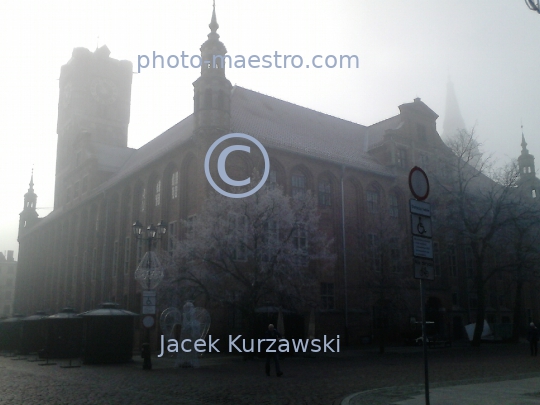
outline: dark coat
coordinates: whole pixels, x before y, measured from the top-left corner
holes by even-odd
[[[530,326],[529,329],[528,334],[528,338],[529,342],[538,342],[539,340],[540,334],[538,328],[537,328],[534,326]]]

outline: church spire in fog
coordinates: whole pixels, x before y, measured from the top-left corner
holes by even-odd
[[[443,131],[442,135],[443,139],[453,136],[457,132],[455,131],[466,129],[466,128],[458,103],[453,84],[449,78],[447,85],[446,103],[443,127]]]

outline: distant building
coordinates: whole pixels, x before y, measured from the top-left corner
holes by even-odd
[[[369,126],[353,123],[230,84],[223,67],[202,65],[200,77],[194,82],[194,112],[139,149],[127,148],[131,93],[132,63],[110,58],[106,45],[93,51],[76,47],[69,62],[61,68],[57,128],[58,138],[54,210],[41,220],[35,211],[37,197],[31,181],[19,223],[19,270],[15,310],[29,314],[41,309],[53,313],[68,305],[86,311],[105,301],[115,301],[134,312],[141,312],[141,290],[133,274],[147,247],[132,236],[132,224],[136,219],[147,225],[164,220],[169,229],[158,249],[168,250],[174,247],[173,238],[181,236],[180,221],[197,214],[207,195],[213,191],[205,176],[203,162],[208,148],[219,136],[233,132],[246,133],[258,139],[269,152],[271,169],[268,181],[278,184],[290,196],[310,190],[318,196],[322,231],[333,237],[336,259],[331,270],[320,281],[320,304],[316,312],[316,333],[348,334],[354,344],[374,335],[377,328],[388,327],[394,340],[401,339],[412,318],[420,319],[420,300],[418,284],[413,278],[410,233],[408,175],[411,168],[418,165],[442,182],[449,177],[449,151],[436,130],[437,114],[418,98],[399,106],[399,114]],[[475,299],[470,289],[470,257],[465,247],[448,235],[434,235],[435,279],[429,283],[427,306],[433,332],[462,337],[464,323],[474,322]],[[512,317],[507,280],[494,279],[490,285],[488,319],[494,323],[511,323]],[[207,41],[201,46],[202,61],[227,52],[217,33],[218,25],[214,10]],[[250,176],[252,162],[230,155],[227,166],[242,179]],[[235,327],[234,307],[226,314],[212,319],[212,328],[226,330]],[[444,128],[452,131],[463,122],[451,87],[451,109],[459,115]],[[526,307],[537,320],[540,314],[536,305]],[[520,161],[531,162],[526,155]]]
[[[13,313],[13,303],[15,294],[15,290],[17,267],[17,263],[14,259],[13,253],[10,249],[7,253],[7,257],[2,253],[0,251],[0,317],[10,317]]]

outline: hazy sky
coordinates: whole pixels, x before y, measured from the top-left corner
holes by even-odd
[[[328,0],[217,0],[216,8],[221,38],[231,55],[289,54],[302,56],[305,62],[315,55],[359,55],[359,69],[276,69],[228,69],[226,75],[232,83],[354,122],[369,125],[397,114],[399,105],[419,97],[439,115],[438,130],[442,133],[447,80],[451,76],[466,126],[475,125],[485,149],[501,160],[518,157],[520,151],[521,119],[531,153],[540,155],[540,15],[529,10],[522,0]],[[212,0],[184,0],[141,2],[108,0],[104,1],[3,1],[0,10],[0,104],[1,110],[0,165],[0,251],[17,250],[18,215],[23,207],[23,196],[27,189],[32,166],[40,216],[45,216],[53,207],[59,67],[69,61],[73,47],[87,47],[93,51],[98,43],[109,47],[112,58],[132,60],[136,72],[138,55],[156,53],[164,55],[197,54],[209,31]],[[133,78],[129,147],[138,148],[192,112],[192,82],[198,77],[199,69],[145,69]]]

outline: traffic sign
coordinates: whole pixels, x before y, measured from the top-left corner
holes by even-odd
[[[410,212],[411,214],[415,214],[422,215],[427,217],[431,217],[431,204],[426,202],[419,201],[414,199],[410,199]]]
[[[425,172],[420,167],[416,166],[409,172],[409,187],[411,192],[416,199],[422,201],[428,197],[430,188],[428,178]]]
[[[417,279],[421,279],[434,280],[434,269],[433,260],[419,259],[414,259],[414,277]]]
[[[413,255],[416,257],[433,259],[433,247],[431,239],[413,235]]]
[[[412,234],[428,238],[431,238],[432,236],[431,217],[426,217],[421,215],[411,214],[411,228]]]
[[[143,291],[143,295],[142,300],[143,300],[142,307],[142,313],[143,315],[150,314],[152,315],[156,313],[156,291]]]

